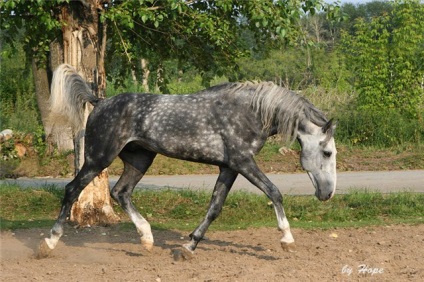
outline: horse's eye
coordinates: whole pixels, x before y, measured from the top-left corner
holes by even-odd
[[[323,151],[323,153],[324,157],[328,158],[331,157],[332,153],[331,151]]]

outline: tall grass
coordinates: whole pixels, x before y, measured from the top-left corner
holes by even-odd
[[[2,102],[1,108],[0,121],[1,129],[9,128],[15,131],[22,132],[33,133],[37,131],[41,125],[39,114],[36,104],[35,97],[35,92],[29,91],[24,93],[20,92],[16,92],[16,101],[13,103],[9,103],[6,101]]]
[[[14,89],[15,93],[9,93],[5,87],[0,87],[0,95],[1,99],[0,106],[0,123],[1,127],[0,131],[7,128],[21,132],[35,132],[41,125],[34,88],[31,83],[27,83],[21,82],[17,88],[18,89]],[[3,81],[1,84],[7,83],[7,81]],[[32,74],[29,78],[32,79]]]
[[[377,111],[367,110],[359,110],[356,104],[357,96],[354,91],[349,92],[332,89],[327,90],[321,87],[311,87],[300,93],[306,97],[316,106],[326,113],[329,118],[335,118],[338,122],[337,131],[337,140],[345,145],[352,146],[356,145],[381,148],[396,147],[403,144],[421,144],[424,139],[424,112],[419,116],[411,116],[403,112],[402,109],[381,109]]]
[[[416,118],[409,117],[395,110],[383,110],[378,112],[364,111],[351,111],[342,112],[339,116],[339,125],[337,129],[337,137],[342,143],[350,145],[360,145],[382,147],[391,147],[400,145],[406,143],[413,143],[420,144],[424,139],[424,116]]]
[[[1,66],[0,75],[0,131],[7,128],[17,131],[30,133],[35,132],[40,125],[40,120],[36,100],[35,89],[33,83],[33,78],[31,69],[25,63],[25,56],[23,50],[18,45],[16,51],[12,51],[11,46],[5,46],[3,51],[0,55]]]

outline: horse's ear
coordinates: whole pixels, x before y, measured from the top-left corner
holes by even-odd
[[[327,144],[334,135],[337,124],[337,122],[333,122],[333,119],[330,119],[322,128],[322,132],[327,135],[326,136],[324,140],[319,143],[322,144],[320,145]]]
[[[322,132],[328,135],[329,136],[333,136],[334,134],[335,129],[337,125],[337,121],[333,122],[335,121],[332,119],[330,119],[322,128]]]

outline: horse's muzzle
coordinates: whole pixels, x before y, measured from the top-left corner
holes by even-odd
[[[333,191],[329,193],[321,193],[320,191],[316,190],[315,195],[320,201],[326,201],[332,198],[334,194],[334,192]]]
[[[315,173],[307,172],[316,190],[315,192],[315,196],[321,201],[326,201],[332,198],[334,194],[335,190],[335,182],[334,182],[329,179],[322,177],[323,175],[319,174],[317,175],[313,174]]]

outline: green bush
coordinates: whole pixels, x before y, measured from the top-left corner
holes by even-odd
[[[402,114],[395,110],[367,111],[362,111],[356,110],[350,112],[346,111],[339,116],[339,121],[337,131],[337,137],[342,143],[352,145],[359,145],[383,147],[387,147],[399,145],[405,143],[421,143],[424,137],[424,126],[422,117],[418,119],[412,119]]]
[[[1,54],[0,89],[0,131],[7,128],[17,131],[26,132],[30,133],[35,131],[39,125],[40,121],[38,112],[31,68],[26,65],[24,52],[18,42],[15,50],[7,45],[3,46]]]

